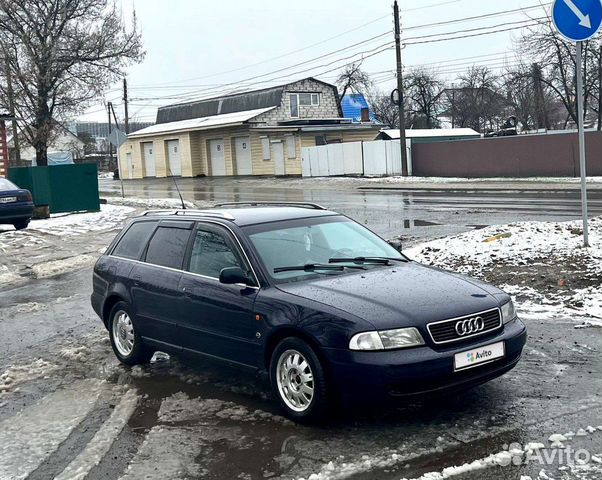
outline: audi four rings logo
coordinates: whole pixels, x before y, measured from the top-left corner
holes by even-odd
[[[475,317],[463,320],[457,322],[455,328],[456,332],[459,336],[463,336],[476,333],[482,331],[485,326],[484,321],[482,317],[478,316],[479,317]]]

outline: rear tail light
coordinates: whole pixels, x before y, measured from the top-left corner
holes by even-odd
[[[31,202],[32,200],[32,196],[30,192],[28,191],[24,193],[23,193],[18,196],[18,200],[20,201]]]

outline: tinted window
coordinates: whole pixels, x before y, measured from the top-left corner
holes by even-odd
[[[147,221],[145,222],[137,222],[130,226],[113,251],[113,255],[116,256],[135,260],[139,260],[142,253],[157,223],[153,221]]]
[[[190,233],[190,230],[186,229],[166,227],[159,227],[150,241],[146,256],[146,262],[156,265],[177,269],[181,269],[183,264],[186,249]]]
[[[0,191],[7,190],[17,190],[18,188],[17,186],[8,180],[4,178],[0,178]]]
[[[223,268],[232,267],[241,267],[245,272],[246,268],[236,252],[236,250],[229,239],[216,232],[210,231],[198,230],[195,235],[194,243],[192,249],[189,271],[195,273],[215,278],[219,278],[219,274]]]

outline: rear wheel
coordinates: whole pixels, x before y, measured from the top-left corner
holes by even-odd
[[[147,363],[150,361],[154,352],[147,347],[143,342],[137,329],[135,319],[130,310],[129,305],[125,302],[118,302],[111,310],[109,325],[109,331],[112,348],[119,361],[127,365],[133,365]]]
[[[20,230],[25,229],[28,227],[30,219],[23,219],[23,220],[19,220],[14,222],[13,224],[16,230]]]
[[[272,389],[287,417],[297,422],[311,422],[325,419],[330,409],[330,402],[328,385],[324,369],[314,350],[305,342],[297,338],[291,337],[283,340],[277,345],[272,355],[270,366],[270,377]]]

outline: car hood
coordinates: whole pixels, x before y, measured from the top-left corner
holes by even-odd
[[[500,290],[486,283],[456,274],[425,266],[415,262],[409,262],[389,267],[379,267],[364,271],[336,276],[323,277],[301,282],[280,284],[277,288],[290,294],[306,298],[335,307],[372,323],[376,329],[398,328],[408,326],[423,326],[431,322],[467,315],[499,306],[509,296]]]

